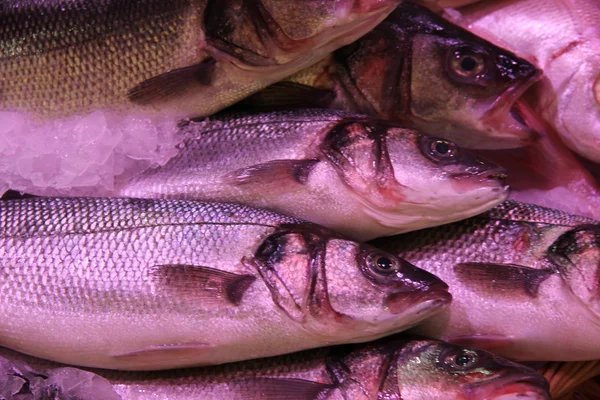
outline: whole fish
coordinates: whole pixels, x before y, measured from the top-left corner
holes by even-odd
[[[62,378],[54,388],[55,393],[62,395],[61,399],[72,400],[62,394],[78,394],[77,400],[98,400],[96,387],[105,391],[105,399],[142,400],[168,399],[173,400],[206,400],[211,399],[234,400],[367,400],[390,399],[417,400],[509,400],[513,399],[550,400],[547,381],[532,369],[519,365],[486,352],[431,340],[395,336],[366,344],[348,345],[319,349],[267,359],[255,360],[208,368],[153,372],[93,371],[96,375],[92,385],[89,373],[59,366],[0,348],[0,354],[9,362],[22,363],[25,359],[39,375],[48,376],[50,381],[57,382],[57,377]],[[24,385],[24,377],[9,374],[9,378],[20,381],[22,393],[36,395],[36,389]],[[112,383],[114,391],[109,398],[105,378]],[[82,391],[77,378],[89,386]]]
[[[196,365],[207,365],[279,354],[325,345],[371,340],[404,329],[428,317],[450,302],[447,286],[437,278],[383,251],[345,239],[326,229],[282,215],[237,205],[139,199],[33,198],[0,202],[0,337],[0,345],[40,357],[77,365],[124,369],[162,369]]]
[[[545,77],[536,87],[538,98],[537,111],[554,126],[563,140],[573,151],[596,162],[600,162],[600,28],[598,24],[600,17],[600,3],[596,0],[550,0],[546,1],[524,0],[502,0],[498,1],[483,1],[461,10],[460,22],[478,34],[493,38],[523,55],[532,58],[544,72]]]
[[[287,104],[312,100],[315,105],[363,113],[398,122],[426,133],[447,138],[465,147],[494,149],[524,146],[534,138],[534,132],[523,123],[513,102],[540,77],[540,71],[527,61],[482,39],[437,15],[426,8],[406,0],[374,29],[357,41],[336,51],[326,60],[298,73],[282,83],[274,85],[249,99],[246,103]]]
[[[600,223],[594,220],[542,207],[508,201],[494,209],[477,217],[440,227],[375,241],[372,243],[396,254],[438,276],[449,284],[454,301],[447,311],[417,327],[415,331],[427,336],[487,349],[505,357],[518,360],[547,360],[570,361],[600,359],[600,305],[598,289],[598,277],[600,262]]]
[[[363,240],[450,222],[478,214],[502,202],[508,194],[508,187],[504,185],[504,170],[464,152],[451,142],[423,135],[391,123],[363,116],[328,110],[311,109],[251,114],[233,114],[214,117],[209,120],[190,124],[184,128],[184,143],[179,153],[164,166],[148,170],[117,186],[117,196],[192,199],[243,203],[251,206],[270,209],[318,223],[358,239]]]
[[[390,13],[401,0],[285,1],[261,0],[242,1],[188,0],[163,1],[159,0],[57,0],[6,0],[0,6],[0,110],[25,112],[40,116],[61,116],[96,110],[112,110],[121,111],[138,109],[155,113],[192,117],[211,114],[243,97],[318,61],[337,48],[351,42],[369,31]]]

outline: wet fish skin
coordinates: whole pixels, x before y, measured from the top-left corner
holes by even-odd
[[[262,0],[221,2],[210,0],[143,1],[111,0],[54,1],[40,0],[8,0],[0,5],[0,69],[3,73],[0,83],[0,110],[31,113],[38,118],[55,118],[96,110],[137,111],[188,117],[211,114],[243,97],[318,61],[331,51],[361,36],[384,18],[400,0],[323,1],[289,2]]]
[[[456,21],[478,34],[518,51],[524,56],[535,60],[539,67],[544,70],[544,77],[535,88],[537,97],[536,110],[556,129],[567,146],[577,153],[595,162],[600,162],[600,137],[598,133],[600,129],[600,33],[597,22],[600,18],[600,4],[594,0],[553,0],[541,2],[528,0],[522,1],[504,1],[482,2],[460,9],[460,17]]]
[[[132,179],[117,184],[116,196],[127,197],[173,198],[244,203],[255,207],[271,209],[321,224],[359,240],[364,240],[445,223],[477,214],[502,202],[508,194],[508,187],[504,185],[504,170],[464,152],[452,143],[423,135],[391,123],[359,115],[329,110],[308,109],[250,114],[229,114],[211,117],[208,121],[190,124],[184,128],[184,143],[179,153],[164,166],[142,172]],[[436,145],[444,152],[439,154]]]
[[[326,229],[290,217],[238,205],[137,199],[34,198],[0,202],[0,340],[0,344],[32,355],[76,365],[125,369],[160,369],[221,363],[285,353],[328,344],[371,340],[412,326],[451,302],[446,285],[437,278],[383,251],[345,239]]]
[[[597,344],[599,311],[596,278],[600,264],[600,224],[595,220],[537,206],[508,201],[490,211],[467,220],[440,227],[374,241],[374,245],[387,250],[438,276],[449,284],[454,300],[449,309],[417,327],[414,331],[427,336],[487,349],[508,358],[522,361],[539,360],[573,361],[595,359],[600,356],[600,348]]]
[[[533,132],[514,116],[513,106],[516,99],[540,77],[541,72],[529,62],[480,38],[413,2],[404,1],[377,27],[355,42],[335,51],[330,58],[290,77],[287,84],[275,84],[265,92],[256,94],[244,103],[256,106],[264,101],[270,105],[288,101],[285,97],[314,98],[317,105],[366,114],[397,122],[435,136],[446,138],[468,148],[496,149],[522,147],[536,138]]]
[[[489,353],[436,341],[395,335],[372,343],[324,348],[267,359],[255,360],[207,368],[152,372],[132,372],[91,370],[111,382],[115,391],[126,400],[139,400],[166,398],[174,400],[201,399],[257,399],[348,400],[403,399],[407,400],[426,399],[492,400],[514,398],[525,398],[533,400],[549,400],[548,384],[544,378],[531,369],[500,358]],[[51,376],[59,365],[19,354],[0,347],[0,356],[14,362],[27,362],[35,370]]]

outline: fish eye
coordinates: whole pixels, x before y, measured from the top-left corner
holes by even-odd
[[[432,138],[426,137],[422,139],[421,146],[424,154],[429,158],[435,162],[439,162],[450,161],[454,160],[459,154],[459,147],[454,143],[450,141],[442,139]]]
[[[463,46],[458,48],[453,48],[449,50],[448,59],[448,69],[451,77],[460,82],[472,84],[477,83],[480,78],[487,72],[490,57],[487,54],[476,50],[468,46]]]
[[[472,369],[478,367],[480,358],[477,352],[467,349],[458,349],[460,350],[455,350],[444,353],[440,356],[441,365],[446,369],[451,372],[456,372],[467,371]]]
[[[398,269],[398,264],[395,258],[379,252],[372,252],[366,257],[366,261],[369,268],[373,271],[377,273],[390,274]]]

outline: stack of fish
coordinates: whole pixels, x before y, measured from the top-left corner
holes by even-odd
[[[466,30],[478,22],[492,29],[516,18],[538,19],[533,1],[484,2],[456,11],[445,1],[423,2],[446,15],[446,19],[420,4],[402,0],[286,1],[139,0],[10,0],[0,5],[0,124],[2,187],[28,193],[0,203],[0,399],[347,399],[550,399],[550,387],[541,373],[515,362],[600,360],[599,325],[600,224],[593,206],[600,197],[595,179],[558,139],[595,162],[595,124],[600,123],[594,53],[595,25],[589,23],[597,7],[580,0],[569,1],[589,29],[567,22],[569,42],[548,38],[530,26],[507,34],[501,47]],[[576,205],[555,196],[558,210],[513,200],[525,198],[544,205],[552,183],[576,197],[593,197]],[[564,155],[572,170],[568,173],[548,173],[540,148]],[[589,55],[580,74],[571,62],[552,63],[568,53]],[[580,99],[569,84],[593,88]],[[543,16],[562,12],[541,7]],[[519,189],[510,195],[508,181]]]

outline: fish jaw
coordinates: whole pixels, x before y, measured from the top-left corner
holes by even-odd
[[[486,142],[479,145],[475,143],[471,148],[485,148],[502,149],[518,147],[522,147],[534,141],[537,136],[536,132],[525,124],[523,120],[520,116],[520,112],[516,103],[524,92],[540,79],[541,75],[541,71],[536,69],[532,73],[529,78],[516,84],[508,90],[493,103],[489,110],[486,111],[481,119],[481,129],[489,134],[490,139],[498,140],[493,146],[490,146],[491,142]]]
[[[481,399],[492,400],[551,400],[549,392],[549,384],[543,377],[537,374],[521,376],[523,375],[508,377],[495,383],[501,387],[496,388],[475,390],[473,394],[467,397],[468,400],[477,400]]]

